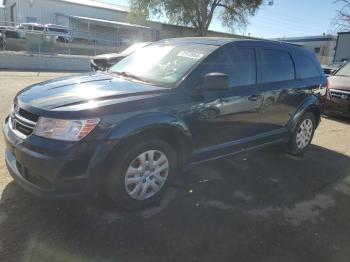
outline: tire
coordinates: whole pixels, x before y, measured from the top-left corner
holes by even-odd
[[[302,155],[308,149],[310,144],[311,144],[314,134],[316,126],[316,121],[315,116],[311,112],[307,112],[300,118],[292,135],[288,144],[288,148],[290,153],[294,155]]]
[[[171,183],[176,173],[178,164],[176,153],[170,145],[163,141],[158,139],[133,140],[131,147],[129,143],[118,151],[120,156],[111,171],[107,180],[107,184],[108,194],[110,198],[116,205],[125,209],[138,209],[146,207],[158,202],[161,198]],[[157,170],[157,160],[160,164]],[[153,162],[155,167],[151,167],[151,162]],[[153,161],[150,160],[152,155]]]
[[[324,109],[322,113],[323,113],[323,115],[328,117],[332,117],[333,115],[331,111],[327,110]]]

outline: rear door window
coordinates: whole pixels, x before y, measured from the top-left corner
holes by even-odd
[[[317,66],[314,61],[310,58],[305,56],[299,56],[295,58],[298,70],[298,77],[303,78],[309,78],[320,77],[321,75]]]
[[[269,83],[282,81],[286,81],[295,79],[295,73],[294,64],[289,53],[288,52],[279,50],[261,49],[260,52],[261,74],[261,83]]]

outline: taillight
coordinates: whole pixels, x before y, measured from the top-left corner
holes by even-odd
[[[322,99],[320,100],[324,100],[327,97],[329,97],[329,82],[327,78],[324,83],[319,87],[318,96]]]
[[[329,82],[328,78],[323,86],[323,88],[327,89],[326,90],[326,98],[330,99],[329,83]]]

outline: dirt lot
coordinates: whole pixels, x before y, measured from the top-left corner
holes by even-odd
[[[192,168],[184,173],[159,206],[137,212],[127,213],[116,210],[105,204],[101,199],[47,200],[35,198],[18,188],[9,176],[4,163],[4,142],[0,134],[0,261],[189,261],[236,261],[293,262],[302,261],[349,262],[350,255],[350,122],[333,119],[323,119],[310,150],[304,157],[298,158],[286,155],[280,147],[275,147],[237,157],[215,161]],[[30,84],[59,76],[54,74],[0,72],[0,118],[2,122],[9,110],[13,96],[20,89]]]

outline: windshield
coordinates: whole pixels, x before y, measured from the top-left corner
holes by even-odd
[[[335,75],[341,76],[345,76],[350,77],[350,63],[347,64],[340,69]]]
[[[111,71],[119,74],[125,72],[136,77],[141,80],[155,84],[168,85],[176,83],[193,67],[201,60],[217,48],[217,46],[196,44],[191,43],[178,45],[163,43],[159,43],[157,44],[153,44],[140,49],[124,59],[111,68]]]
[[[38,31],[44,31],[45,29],[45,27],[39,26],[33,26],[33,30]]]
[[[67,29],[55,28],[50,28],[49,26],[48,31],[53,32],[63,33],[68,34],[68,30]]]

